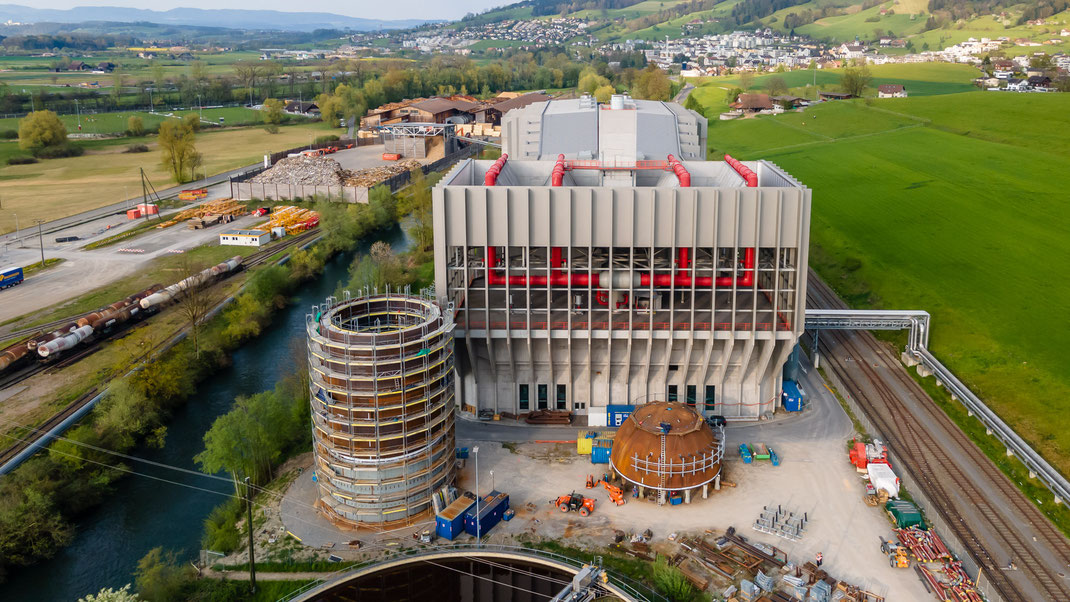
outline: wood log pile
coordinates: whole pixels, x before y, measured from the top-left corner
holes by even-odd
[[[368,187],[373,187],[381,182],[399,174],[420,168],[421,164],[417,161],[413,160],[407,160],[391,164],[355,171],[347,171],[345,175],[345,185],[349,186]]]

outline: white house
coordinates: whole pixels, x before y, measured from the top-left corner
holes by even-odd
[[[904,98],[908,96],[904,86],[900,84],[883,84],[878,86],[878,98]]]
[[[271,236],[270,232],[259,230],[231,230],[220,233],[220,244],[222,245],[259,247],[271,241]]]

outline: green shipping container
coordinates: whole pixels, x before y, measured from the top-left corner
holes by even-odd
[[[886,503],[885,508],[898,528],[908,528],[913,526],[917,526],[923,529],[927,528],[921,513],[913,503],[903,500],[890,500]]]

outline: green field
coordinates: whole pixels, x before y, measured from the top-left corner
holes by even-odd
[[[73,115],[63,115],[59,117],[70,133],[89,133],[112,134],[126,131],[129,117],[136,115],[140,117],[146,130],[153,130],[167,118],[182,118],[188,114],[201,114],[204,121],[218,124],[220,116],[224,118],[225,125],[243,125],[261,123],[259,111],[241,107],[224,107],[199,110],[195,109],[178,111],[160,110],[154,113],[139,111],[128,111],[108,113]],[[18,129],[20,119],[16,118],[0,119],[0,130]],[[296,117],[291,117],[294,121],[298,121]],[[79,122],[82,127],[78,129]]]
[[[869,67],[873,77],[868,95],[876,96],[876,87],[882,84],[903,84],[911,97],[917,97],[959,93],[976,90],[971,81],[980,75],[980,71],[973,66],[933,62],[935,63],[874,65]],[[818,90],[839,90],[843,69],[803,70],[778,73],[755,75],[749,91],[766,92],[772,78],[781,78],[789,88],[791,93],[806,98],[815,98]],[[727,111],[726,92],[741,86],[739,74],[726,76],[698,78],[701,84],[691,93],[705,107],[707,118],[716,119],[717,114]],[[812,87],[816,81],[817,91]]]
[[[140,168],[144,171],[157,190],[163,190],[174,184],[160,162],[161,156],[154,136],[147,137],[77,141],[78,145],[86,148],[86,154],[80,157],[44,160],[35,164],[6,166],[7,157],[27,154],[19,150],[16,141],[0,141],[0,191],[4,206],[0,213],[0,233],[15,230],[15,213],[22,224],[31,223],[34,218],[50,220],[132,198],[140,193]],[[309,143],[317,136],[338,131],[321,122],[282,126],[277,134],[270,134],[260,127],[208,129],[197,135],[197,150],[202,153],[209,174],[218,173],[258,162],[265,153],[299,147]],[[123,153],[130,144],[146,144],[151,151],[143,153]]]
[[[1070,334],[1064,320],[1070,311],[1070,237],[1065,226],[1070,220],[1070,205],[1064,202],[1070,183],[1070,94],[1020,95],[972,92],[931,97],[823,103],[800,113],[710,124],[711,157],[726,151],[743,159],[771,159],[813,189],[811,264],[854,306],[923,309],[933,314],[932,347],[935,353],[996,411],[1064,473],[1070,472]]]

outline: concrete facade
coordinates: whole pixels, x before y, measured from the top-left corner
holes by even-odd
[[[689,183],[672,161],[654,154],[673,150],[704,158],[705,120],[680,106],[627,100],[619,108],[583,108],[581,100],[538,103],[506,115],[503,146],[535,158],[506,160],[492,186],[487,184],[494,162],[469,160],[455,167],[434,190],[435,288],[439,302],[456,316],[458,396],[466,410],[521,413],[541,409],[569,410],[596,426],[606,424],[607,405],[673,401],[693,405],[701,413],[752,420],[775,408],[780,392],[781,367],[803,330],[811,192],[770,162],[746,162],[757,176],[754,188],[728,162],[680,161]],[[561,130],[585,132],[583,116],[592,110],[599,124],[614,123],[615,136],[603,136],[595,125],[596,153]],[[562,115],[529,129],[509,126],[527,114]],[[675,126],[643,114],[649,107],[653,116],[682,115]],[[565,154],[563,175],[554,177],[557,154]],[[578,105],[573,111],[545,107],[560,102]],[[615,135],[631,131],[632,143]]]

